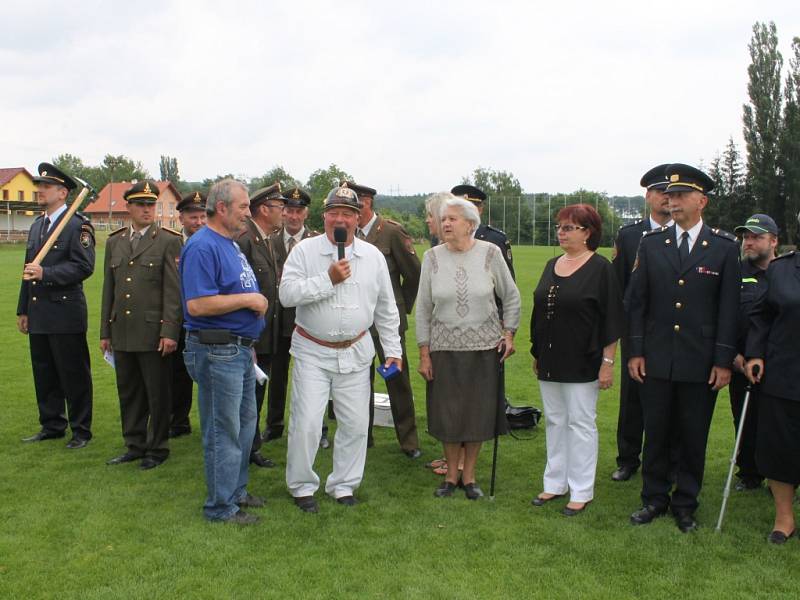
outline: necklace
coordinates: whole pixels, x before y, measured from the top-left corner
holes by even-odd
[[[591,250],[586,250],[586,251],[577,256],[573,258],[568,257],[566,253],[562,256],[563,259],[567,261],[576,261],[582,258],[591,252]]]

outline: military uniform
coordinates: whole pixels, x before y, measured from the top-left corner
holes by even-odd
[[[697,499],[702,485],[707,438],[717,394],[707,383],[713,367],[730,369],[736,350],[736,329],[740,275],[738,247],[732,234],[700,224],[691,250],[682,260],[679,240],[688,247],[688,239],[676,238],[676,225],[648,233],[641,240],[629,292],[630,327],[629,332],[630,356],[645,358],[646,376],[641,390],[645,432],[642,500],[646,508],[631,516],[634,523],[648,522],[671,506],[682,532],[696,527],[692,516],[698,504]],[[702,193],[713,188],[713,183],[705,174],[685,165],[671,165],[668,193],[695,189]],[[671,429],[679,429],[680,441],[675,491],[669,478]]]
[[[192,403],[193,382],[181,357],[185,348],[185,336],[182,329],[179,334],[178,345],[173,362],[172,391],[172,412],[169,435],[172,438],[191,433],[190,415]],[[193,192],[183,196],[177,207],[178,212],[205,210],[206,196],[200,192]],[[186,231],[182,229],[181,234],[182,243],[185,244],[190,236]]]
[[[266,440],[279,439],[283,434],[290,356],[291,338],[295,325],[295,307],[283,307],[276,293],[273,313],[267,322],[264,335],[270,335],[273,344],[268,399],[266,426]],[[274,289],[277,290],[288,254],[284,240],[284,229],[283,228],[267,237],[270,251],[274,257],[275,281]],[[314,237],[319,233],[304,228],[302,239]]]
[[[408,329],[407,316],[412,311],[418,289],[421,266],[410,237],[400,223],[376,215],[376,219],[364,240],[379,248],[386,260],[400,319],[399,331],[402,350],[402,359],[404,367],[400,374],[386,382],[396,435],[401,448],[405,453],[412,453],[419,449],[414,403],[405,344],[405,333]],[[380,343],[376,328],[373,326],[370,331],[380,364],[385,362],[386,356]],[[370,417],[370,436],[374,417],[374,380],[375,374],[374,363],[370,370],[371,386]],[[355,183],[349,186],[359,191]]]
[[[172,407],[171,390],[173,355],[162,356],[158,349],[161,337],[176,341],[180,338],[182,315],[178,263],[182,247],[180,234],[152,223],[133,249],[132,244],[132,227],[125,227],[114,232],[109,237],[106,248],[100,334],[101,339],[110,339],[113,350],[120,403],[123,436],[127,449],[126,460],[111,459],[113,464],[143,457],[148,458],[141,467],[156,466],[165,460],[169,454],[168,437]],[[154,182],[143,181],[135,186],[125,194],[127,202],[158,197]]]
[[[89,353],[86,339],[87,323],[87,305],[81,283],[93,274],[95,258],[94,228],[86,217],[76,212],[69,220],[49,252],[42,261],[42,280],[22,281],[18,301],[17,316],[27,316],[29,342],[41,431],[27,440],[64,437],[68,422],[75,441],[91,440],[92,404],[92,384]],[[29,231],[25,255],[25,265],[33,260],[52,232],[66,216],[66,209],[47,227],[45,222],[46,214],[36,218]],[[60,184],[69,190],[77,187],[70,178],[51,165],[42,162],[39,166],[39,176],[33,179],[37,183]]]
[[[271,374],[271,360],[275,347],[274,329],[269,326],[274,320],[277,301],[278,278],[275,269],[275,262],[270,244],[264,234],[252,219],[248,219],[246,232],[238,239],[238,244],[242,253],[247,259],[254,273],[261,291],[267,298],[268,306],[265,318],[267,326],[262,332],[254,347],[259,367],[267,374]],[[257,411],[256,428],[251,453],[259,452],[262,445],[262,439],[260,427],[260,415],[263,404],[266,388],[266,384],[257,383],[255,392]]]

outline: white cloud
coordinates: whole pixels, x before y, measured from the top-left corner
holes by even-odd
[[[8,9],[11,34],[0,42],[0,110],[4,117],[0,166],[29,166],[66,151],[97,164],[105,153],[129,155],[157,175],[159,154],[177,156],[183,177],[197,180],[228,172],[256,177],[278,163],[301,179],[333,162],[382,191],[398,185],[405,193],[446,189],[478,165],[513,171],[528,191],[570,191],[581,187],[625,194],[637,193],[640,174],[657,162],[710,160],[731,136],[741,139],[741,105],[746,99],[747,46],[755,20],[775,20],[785,57],[791,35],[800,35],[800,17],[789,2],[763,2],[758,9],[738,3],[701,1],[581,3],[570,0],[557,3],[519,2],[408,2],[401,5],[363,2],[142,2],[34,3]]]

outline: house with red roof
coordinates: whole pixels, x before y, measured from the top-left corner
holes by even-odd
[[[81,212],[90,218],[96,229],[101,230],[113,230],[130,224],[130,219],[124,195],[136,182],[113,182],[106,185],[99,193],[96,200],[85,207]],[[169,181],[157,181],[159,196],[155,207],[156,211],[155,220],[159,225],[175,229],[179,229],[177,205],[181,197],[179,192],[173,183]]]

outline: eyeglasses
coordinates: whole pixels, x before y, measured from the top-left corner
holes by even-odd
[[[571,232],[575,230],[584,230],[588,227],[568,224],[566,225],[555,225],[556,233],[560,230],[566,233]]]
[[[266,208],[271,210],[274,209],[283,209],[284,205],[282,204],[265,204],[265,206]]]

